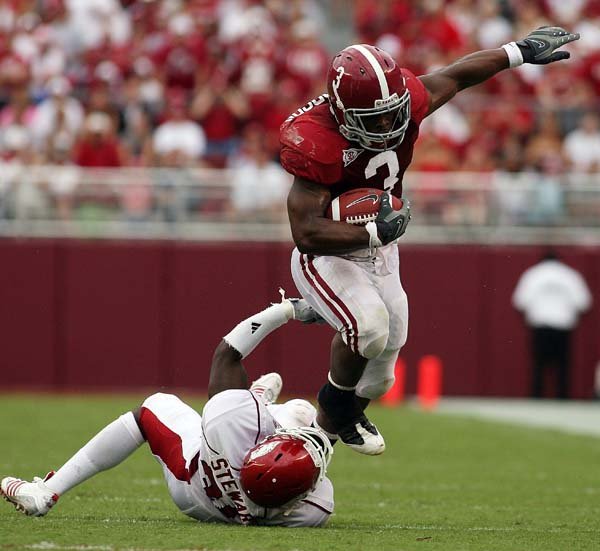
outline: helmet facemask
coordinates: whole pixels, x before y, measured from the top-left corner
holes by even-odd
[[[323,432],[313,427],[297,427],[293,428],[280,428],[275,431],[275,435],[286,435],[303,440],[305,448],[313,460],[316,466],[319,470],[319,475],[316,482],[317,483],[325,477],[326,471],[333,454],[333,448],[329,440]]]
[[[350,141],[357,141],[365,150],[378,151],[392,149],[398,146],[403,140],[410,121],[410,96],[409,91],[405,90],[401,97],[396,93],[384,100],[376,100],[374,108],[351,108],[343,109],[344,124],[340,124],[339,129],[341,134]],[[376,130],[373,126],[387,114],[391,115],[392,120],[388,131],[381,132]]]

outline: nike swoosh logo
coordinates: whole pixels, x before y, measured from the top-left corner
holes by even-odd
[[[535,39],[530,39],[530,40],[541,48],[545,48],[547,45],[544,41]]]
[[[355,200],[347,205],[347,208],[349,208],[363,202],[371,200],[374,206],[378,201],[379,199],[378,195],[374,194],[369,194]]]

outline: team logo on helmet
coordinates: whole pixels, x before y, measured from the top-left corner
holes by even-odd
[[[339,66],[336,70],[338,74],[336,78],[332,84],[333,89],[336,99],[336,105],[339,109],[344,110],[344,105],[340,97],[338,92],[342,76],[343,76],[345,71],[343,66]]]
[[[262,445],[252,451],[249,456],[249,460],[253,461],[262,456],[266,455],[272,451],[277,447],[278,443],[273,441],[269,442],[266,442]]]

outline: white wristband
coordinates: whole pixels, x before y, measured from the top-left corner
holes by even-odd
[[[370,238],[369,243],[369,247],[372,251],[376,248],[382,246],[382,243],[378,236],[377,231],[377,227],[374,221],[366,223],[365,228],[369,234]]]
[[[524,63],[523,56],[519,47],[515,42],[511,42],[503,45],[502,47],[507,54],[510,68],[518,67]]]

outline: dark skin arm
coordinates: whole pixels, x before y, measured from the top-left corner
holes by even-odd
[[[484,50],[470,54],[456,61],[450,65],[432,73],[419,77],[430,95],[429,115],[453,98],[458,92],[464,89],[481,83],[489,79],[501,71],[509,67],[509,62],[507,54],[502,48],[496,49]]]
[[[365,228],[331,220],[325,217],[327,207],[331,200],[331,194],[327,188],[300,177],[296,177],[287,199],[288,212],[292,234],[295,243],[301,253],[321,255],[333,255],[342,254],[369,247],[369,235]]]
[[[208,393],[209,398],[225,390],[232,389],[249,389],[247,373],[241,362],[242,358],[240,353],[226,342],[223,339],[216,348],[213,356],[209,378]]]

